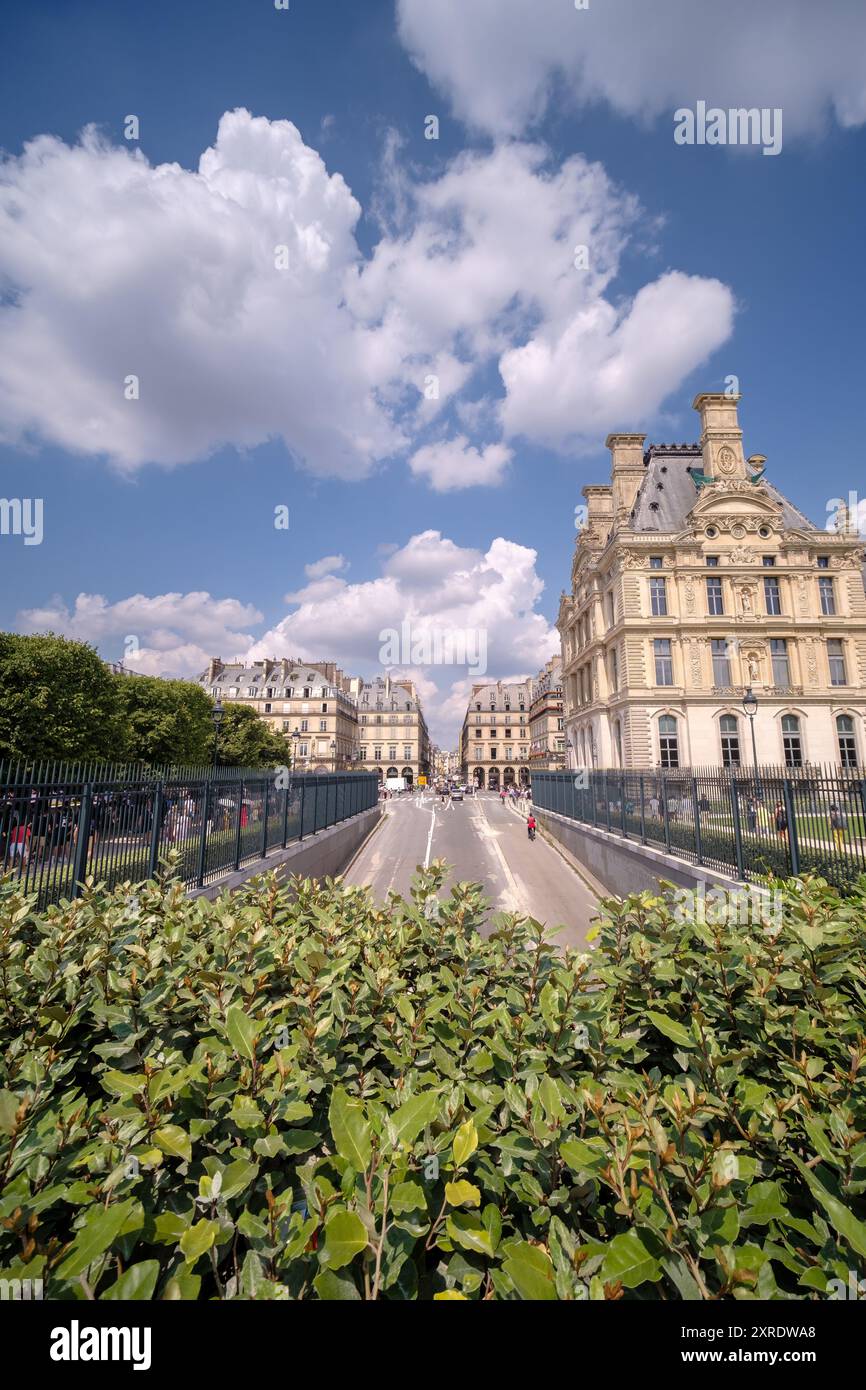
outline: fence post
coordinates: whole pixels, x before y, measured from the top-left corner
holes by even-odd
[[[208,781],[205,785],[201,811],[201,827],[198,862],[197,884],[199,888],[203,887],[206,867],[207,845],[207,837],[209,817],[209,809],[212,784]]]
[[[305,783],[302,779],[300,783],[299,812],[299,834],[298,836],[299,842],[303,840],[304,829],[305,793]]]
[[[83,786],[79,811],[78,829],[73,872],[72,897],[77,898],[80,894],[83,882],[86,877],[88,848],[89,844],[91,824],[92,796],[92,785],[87,783]]]
[[[244,801],[244,781],[239,782],[239,792],[235,841],[234,870],[238,871],[240,867],[242,828],[242,820]]]
[[[607,775],[606,770],[603,774],[603,785],[605,802],[607,830],[611,831],[610,799]]]
[[[621,831],[623,838],[627,838],[626,826],[625,803],[625,774],[620,772],[620,811]]]
[[[785,778],[783,784],[783,790],[788,828],[788,841],[792,876],[796,877],[800,874],[799,848],[791,784],[790,779]]]
[[[159,846],[164,798],[164,785],[160,780],[155,789],[152,805],[152,821],[147,878],[154,878],[158,865]]]
[[[703,865],[702,838],[701,834],[700,811],[696,778],[692,777],[692,796],[694,812],[695,838],[696,845],[697,863]]]
[[[671,850],[671,842],[667,786],[666,778],[661,777],[661,798],[662,802],[666,849],[669,854]]]
[[[264,795],[262,809],[263,823],[261,853],[262,858],[266,857],[267,853],[268,825],[270,782],[268,778],[265,782]]]
[[[285,849],[287,845],[288,835],[288,816],[292,785],[292,778],[290,777],[288,787],[283,789],[284,800],[283,819],[282,848]]]
[[[732,777],[729,788],[731,797],[735,840],[735,852],[738,880],[745,882],[746,878],[744,863],[743,845],[739,805],[739,799],[735,780]]]
[[[639,778],[640,794],[640,811],[641,833],[641,841],[645,846],[647,842],[646,836],[645,813],[645,792],[644,777],[641,773]]]

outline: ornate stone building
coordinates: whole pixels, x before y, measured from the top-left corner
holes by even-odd
[[[502,786],[525,785],[529,782],[529,717],[532,694],[532,680],[509,684],[500,682],[473,685],[463,724],[460,751],[462,774],[465,781],[472,781],[481,789],[499,790]]]
[[[583,488],[588,513],[575,545],[571,594],[562,596],[557,624],[561,635],[569,765],[578,768],[750,765],[754,756],[742,698],[749,687],[758,699],[755,727],[759,761],[768,764],[866,764],[866,594],[862,575],[863,543],[855,532],[819,530],[767,480],[764,456],[744,457],[736,396],[705,393],[695,399],[702,427],[699,445],[646,445],[643,434],[613,434],[606,440],[612,456],[611,483]]]
[[[538,770],[562,770],[566,764],[566,747],[561,657],[555,657],[550,660],[532,683],[532,693],[529,713],[530,739],[529,759],[531,772]]]
[[[429,779],[431,768],[431,746],[424,713],[414,683],[408,679],[396,679],[388,675],[369,681],[354,677],[350,685],[357,699],[359,756],[358,769],[377,773],[381,783],[386,777],[404,776],[409,786],[416,784],[420,775]]]
[[[224,662],[213,657],[207,671],[198,679],[201,685],[215,700],[218,696],[225,703],[239,702],[251,705],[275,733],[282,734],[292,746],[291,758],[303,772],[328,772],[355,768],[358,745],[358,716],[350,679],[333,663],[271,659],[250,664]]]

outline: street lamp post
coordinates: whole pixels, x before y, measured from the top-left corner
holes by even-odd
[[[222,705],[220,697],[218,696],[212,712],[212,719],[214,727],[214,739],[213,766],[215,770],[218,765],[219,739],[220,726],[224,716],[224,709]]]
[[[758,700],[750,686],[745,692],[742,702],[742,707],[750,722],[751,736],[755,777],[756,794],[759,795],[758,760],[755,727],[755,717],[758,707]]]
[[[337,770],[336,751],[336,743],[333,739],[330,745],[332,762],[334,772],[338,771]]]

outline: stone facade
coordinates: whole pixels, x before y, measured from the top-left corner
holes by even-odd
[[[333,663],[284,660],[265,660],[246,665],[242,663],[225,663],[213,657],[207,671],[198,679],[201,685],[215,700],[218,696],[224,704],[237,702],[251,705],[274,733],[281,734],[292,747],[286,758],[305,772],[330,772],[355,768],[358,743],[358,716],[350,679]]]
[[[568,762],[574,768],[752,765],[751,728],[741,702],[750,687],[759,702],[754,727],[759,760],[766,764],[864,764],[866,753],[866,595],[862,575],[863,543],[855,532],[819,530],[767,480],[763,455],[745,459],[737,412],[738,396],[706,393],[694,400],[703,427],[699,444],[645,446],[645,435],[614,434],[606,440],[612,456],[611,483],[583,488],[587,516],[576,543],[570,595],[562,595],[557,626],[561,635]]]
[[[396,679],[387,675],[368,682],[355,677],[350,684],[357,700],[359,757],[358,770],[377,772],[380,782],[387,777],[404,776],[409,785],[417,784],[419,775],[429,779],[431,771],[431,745],[422,706],[413,682],[408,679]]]
[[[462,728],[460,753],[462,774],[465,781],[475,783],[478,787],[498,790],[503,786],[528,784],[530,778],[529,759],[529,723],[532,694],[532,680],[515,683],[480,683],[473,686]]]
[[[530,734],[529,762],[531,771],[542,770],[562,770],[566,764],[566,746],[561,657],[555,657],[550,660],[532,683],[532,694],[529,714]]]

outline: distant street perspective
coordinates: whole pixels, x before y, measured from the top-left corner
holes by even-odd
[[[377,901],[384,902],[390,892],[406,897],[417,866],[427,867],[435,859],[444,860],[450,868],[445,890],[457,881],[479,882],[494,911],[532,917],[548,927],[563,927],[555,936],[557,944],[586,949],[585,935],[597,910],[597,900],[588,885],[553,846],[539,837],[529,841],[525,815],[489,792],[455,800],[424,792],[413,795],[404,794],[387,802],[382,825],[345,873],[346,883],[369,887]]]

